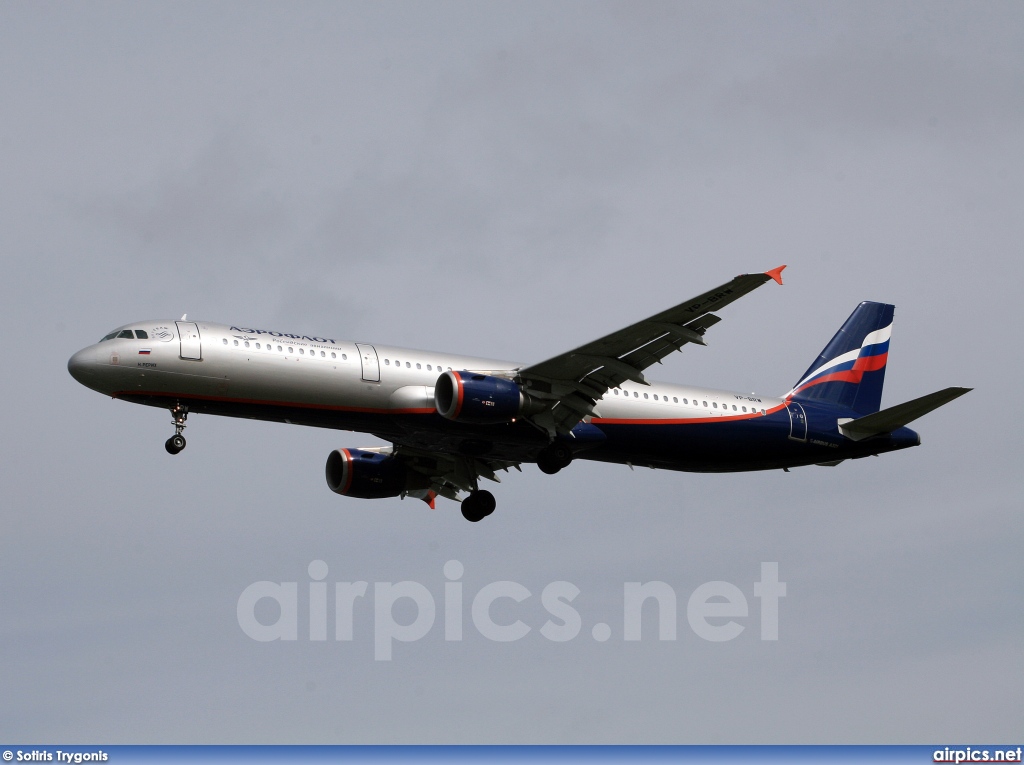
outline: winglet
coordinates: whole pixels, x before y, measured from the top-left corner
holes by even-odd
[[[782,271],[788,266],[783,265],[765,272],[765,275],[769,276],[779,284],[781,285],[783,284],[782,277]]]

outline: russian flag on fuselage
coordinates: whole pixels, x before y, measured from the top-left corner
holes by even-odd
[[[856,309],[786,397],[813,403],[829,403],[848,408],[862,415],[879,411],[894,314],[894,305],[864,301]]]

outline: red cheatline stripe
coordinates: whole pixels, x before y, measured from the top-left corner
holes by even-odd
[[[861,382],[863,373],[851,370],[842,372],[834,373],[821,376],[802,386],[795,391],[793,395],[799,394],[805,390],[815,386],[829,382],[846,382],[855,384]]]
[[[712,417],[657,419],[640,419],[592,418],[592,424],[608,424],[679,425],[710,423],[720,423],[726,421],[748,420],[769,415],[784,408],[786,404],[781,404],[766,410],[766,415],[761,415],[760,412]]]
[[[875,355],[869,355],[858,357],[854,363],[853,370],[862,372],[875,371],[885,366],[887,362],[887,352]]]
[[[874,356],[858,357],[852,369],[846,371],[827,374],[813,379],[796,390],[793,396],[811,387],[829,382],[846,382],[859,385],[865,372],[876,371],[885,367],[887,358],[887,353]]]

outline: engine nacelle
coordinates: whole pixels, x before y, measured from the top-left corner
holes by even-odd
[[[334,493],[358,498],[373,499],[396,497],[407,491],[427,488],[429,482],[425,477],[408,470],[402,461],[390,454],[354,449],[340,449],[332,452],[327,459],[325,472],[328,486]]]
[[[515,382],[506,379],[463,371],[447,371],[438,378],[434,394],[436,411],[449,420],[474,424],[497,424],[510,422],[518,416],[524,407],[525,399],[521,390]]]

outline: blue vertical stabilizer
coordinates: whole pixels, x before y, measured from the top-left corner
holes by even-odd
[[[806,403],[830,404],[846,408],[863,415],[877,412],[880,408],[885,371],[894,314],[894,305],[865,301],[858,306],[792,390],[788,397]]]

